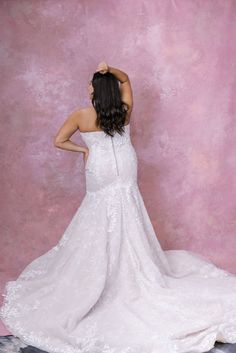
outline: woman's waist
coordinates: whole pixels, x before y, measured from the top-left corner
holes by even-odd
[[[93,144],[89,146],[88,145],[89,153],[90,154],[96,156],[96,157],[103,156],[106,154],[109,155],[113,155],[114,153],[119,154],[132,152],[134,150],[134,146],[132,145],[131,141],[127,141],[124,143],[118,143],[115,141],[111,140],[110,143],[102,144]]]
[[[95,177],[95,176],[103,178],[106,175],[112,175],[133,174],[133,172],[136,172],[137,164],[137,154],[131,142],[126,144],[120,145],[118,146],[114,144],[106,147],[108,148],[103,148],[100,146],[90,146],[89,153],[87,161],[86,160],[85,170]]]

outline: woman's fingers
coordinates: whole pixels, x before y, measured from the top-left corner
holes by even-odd
[[[108,65],[104,62],[100,62],[96,71],[98,71],[102,73],[106,73],[108,70]]]
[[[86,167],[87,160],[89,155],[89,153],[85,153],[84,158],[84,162]]]

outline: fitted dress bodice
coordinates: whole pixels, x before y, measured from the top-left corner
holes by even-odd
[[[89,155],[85,165],[86,187],[87,192],[97,191],[117,182],[126,184],[138,181],[137,180],[137,157],[136,152],[132,144],[130,136],[130,124],[124,126],[125,131],[121,136],[117,131],[113,137],[108,135],[104,131],[82,132],[81,133],[82,138],[88,147],[89,149]]]

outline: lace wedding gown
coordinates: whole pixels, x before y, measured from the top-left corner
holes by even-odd
[[[8,329],[25,343],[34,346],[51,353],[188,353],[206,352],[211,349],[216,341],[231,343],[236,343],[236,276],[217,267],[213,263],[196,253],[184,250],[162,250],[153,228],[137,183],[137,156],[130,138],[130,125],[125,125],[125,132],[122,136],[117,133],[113,139],[102,131],[86,132],[80,134],[90,151],[85,167],[86,179],[86,194],[62,237],[56,246],[29,264],[15,281],[7,282],[0,316]]]

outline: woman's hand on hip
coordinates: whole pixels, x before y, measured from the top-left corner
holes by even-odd
[[[87,148],[85,148],[84,152],[83,150],[84,154],[83,158],[84,160],[84,165],[85,167],[89,154],[89,149]]]

